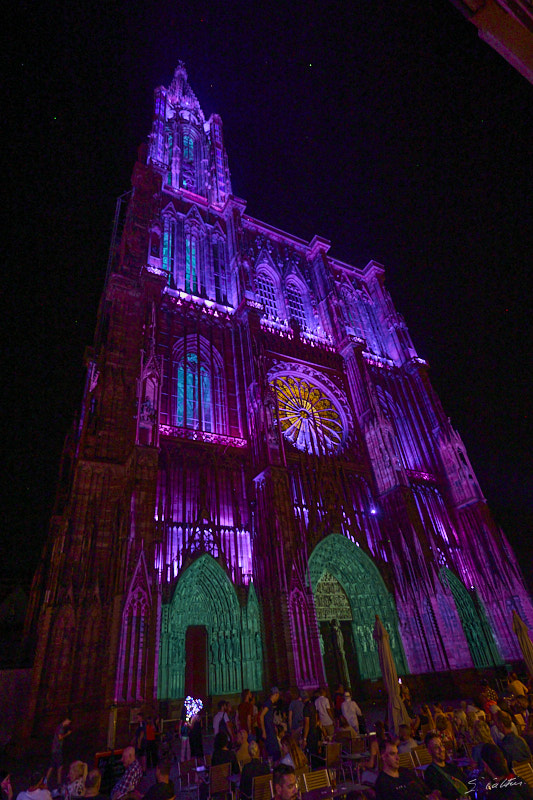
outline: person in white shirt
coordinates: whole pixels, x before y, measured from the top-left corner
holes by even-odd
[[[332,737],[334,732],[334,721],[329,700],[326,695],[326,690],[323,686],[320,690],[320,695],[315,701],[315,707],[317,711],[320,723],[328,737]]]
[[[355,701],[351,698],[351,694],[348,690],[344,692],[344,700],[341,706],[341,711],[342,715],[352,729],[353,728],[357,735],[359,732],[359,724],[358,717],[362,715],[361,709]]]
[[[221,700],[218,704],[218,711],[213,718],[213,729],[215,737],[221,730],[228,734],[228,737],[231,737],[230,728],[230,718],[227,712],[227,700]]]
[[[30,787],[25,791],[20,792],[17,796],[17,800],[52,800],[50,792],[46,787],[45,777],[39,772],[37,772],[32,774],[30,781]]]

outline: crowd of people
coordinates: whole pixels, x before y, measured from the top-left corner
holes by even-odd
[[[231,775],[238,776],[239,796],[244,800],[251,800],[253,777],[272,773],[275,800],[292,800],[299,790],[296,778],[303,770],[324,767],[324,744],[332,740],[365,742],[367,756],[361,756],[357,777],[360,784],[352,789],[349,800],[372,798],[379,800],[454,800],[465,795],[490,800],[533,800],[533,791],[511,771],[517,762],[531,761],[533,746],[533,695],[514,673],[510,674],[506,690],[498,692],[484,679],[475,698],[458,700],[446,707],[440,703],[415,705],[405,684],[400,689],[409,720],[400,726],[397,737],[382,719],[366,720],[358,703],[353,699],[350,690],[338,685],[331,697],[325,687],[310,694],[304,690],[283,694],[274,686],[260,704],[249,690],[245,689],[235,710],[228,700],[221,699],[212,720],[214,738],[210,766],[229,763]],[[108,795],[101,794],[102,773],[79,760],[71,762],[64,776],[63,742],[72,734],[72,722],[68,713],[58,725],[53,738],[49,768],[31,776],[28,788],[14,796],[9,774],[0,774],[1,800],[74,800],[80,796],[100,800],[173,800],[179,792],[170,776],[179,764],[204,757],[204,732],[207,726],[202,713],[185,713],[185,707],[179,719],[163,733],[158,719],[139,714],[130,744],[122,751],[123,774],[109,788]],[[399,767],[402,755],[419,750],[424,744],[431,762],[422,768]],[[200,800],[208,795],[204,783],[199,792]]]

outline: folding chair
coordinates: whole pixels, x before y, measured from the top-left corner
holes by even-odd
[[[230,779],[231,773],[231,764],[228,762],[226,763],[210,767],[209,772],[209,797],[230,795],[233,798],[233,792]]]
[[[414,771],[415,767],[415,763],[411,752],[407,752],[405,753],[399,754],[399,767],[408,768]]]
[[[328,769],[322,769],[316,771],[310,772],[303,775],[304,784],[306,792],[312,791],[316,789],[326,788],[330,787],[330,781]]]
[[[296,779],[298,787],[298,790],[300,794],[305,791],[304,779],[303,776],[311,771],[309,765],[307,765],[296,769],[295,770]]]
[[[426,746],[424,745],[415,748],[411,753],[416,767],[419,768],[423,768],[431,763],[432,759],[430,754]]]
[[[254,777],[252,783],[252,800],[270,800],[273,796],[272,774],[268,774]]]
[[[515,775],[525,781],[529,787],[533,788],[533,768],[529,760],[523,762],[517,763],[513,763],[512,769]]]
[[[179,789],[180,793],[194,794],[199,795],[199,791],[198,774],[196,770],[196,759],[190,759],[179,764]]]

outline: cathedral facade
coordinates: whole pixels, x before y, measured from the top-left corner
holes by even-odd
[[[429,380],[427,363],[416,353],[405,324],[385,287],[383,266],[373,261],[361,268],[338,261],[329,254],[330,243],[317,236],[309,243],[247,215],[244,201],[233,194],[220,116],[205,117],[180,63],[169,86],[156,89],[152,131],[134,167],[131,193],[117,205],[115,230],[93,346],[86,351],[87,375],[80,416],[67,440],[49,536],[32,590],[26,633],[35,648],[29,718],[42,721],[68,705],[77,716],[94,716],[104,731],[110,706],[125,720],[131,708],[195,696],[232,695],[247,687],[259,691],[270,684],[306,688],[339,681],[352,685],[381,677],[373,631],[376,613],[386,624],[399,674],[491,667],[521,656],[512,629],[513,608],[532,626],[533,611],[513,552],[492,519],[460,437],[450,423]]]

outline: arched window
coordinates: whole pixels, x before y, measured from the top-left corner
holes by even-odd
[[[289,318],[295,319],[303,330],[307,327],[307,314],[301,289],[294,284],[288,284],[286,288],[287,303],[289,315]]]
[[[273,319],[279,318],[278,304],[277,303],[276,288],[274,282],[270,277],[263,273],[256,278],[257,291],[260,301],[263,305],[264,309],[264,316]]]
[[[218,303],[224,303],[227,299],[224,254],[224,244],[222,240],[216,239],[213,243],[213,266],[214,276],[215,298]]]
[[[220,356],[204,339],[197,341],[196,337],[190,335],[187,339],[187,351],[185,354],[182,344],[175,352],[175,359],[173,363],[172,386],[172,414],[175,426],[210,432],[224,432],[225,428],[226,409],[223,373]]]
[[[194,143],[193,139],[189,134],[185,134],[183,138],[183,157],[184,161],[188,162],[192,162],[194,157]]]
[[[186,234],[185,249],[185,291],[194,294],[199,294],[198,269],[198,242],[197,235],[193,232]]]

